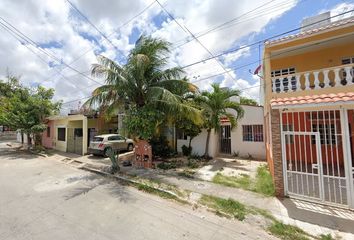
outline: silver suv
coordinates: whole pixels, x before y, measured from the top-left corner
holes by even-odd
[[[107,151],[111,149],[112,150],[116,152],[122,151],[123,150],[132,151],[134,147],[134,141],[131,139],[129,139],[117,134],[105,134],[103,135],[98,135],[94,137],[89,146],[88,151],[89,154],[98,155],[102,155],[107,157]]]

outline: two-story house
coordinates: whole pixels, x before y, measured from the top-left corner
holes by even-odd
[[[315,19],[307,19],[308,26],[296,34],[265,42],[264,49],[263,67],[264,107],[267,159],[273,176],[277,195],[304,199],[330,205],[354,208],[354,79],[354,17],[333,21],[322,21],[318,24],[310,24],[320,19],[317,15]]]

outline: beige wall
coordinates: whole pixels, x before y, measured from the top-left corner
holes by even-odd
[[[240,156],[248,157],[249,154],[253,156],[255,159],[266,159],[265,142],[244,142],[243,139],[242,129],[242,125],[263,125],[263,107],[248,106],[244,105],[245,114],[243,118],[239,120],[238,127],[233,129],[231,132],[231,154],[238,152]],[[203,130],[201,134],[200,134],[192,140],[192,152],[202,155],[204,154],[205,150],[207,131]],[[219,153],[219,134],[212,132],[210,139],[209,148],[209,155],[213,157],[217,156]],[[177,139],[177,151],[182,153],[182,146],[184,145],[188,146],[189,142],[189,137],[185,140]],[[264,125],[263,127],[263,133],[264,131]],[[234,111],[233,114],[236,115]]]

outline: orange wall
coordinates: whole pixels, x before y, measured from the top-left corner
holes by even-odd
[[[348,44],[338,46],[324,49],[315,51],[310,51],[297,55],[279,58],[280,59],[273,59],[270,61],[272,70],[276,70],[284,68],[295,67],[297,72],[301,72],[318,69],[331,67],[335,66],[342,65],[341,61],[343,57],[354,57],[354,44]]]

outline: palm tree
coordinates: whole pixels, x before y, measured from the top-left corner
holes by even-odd
[[[240,91],[227,88],[222,88],[217,84],[212,84],[213,92],[203,91],[195,100],[199,103],[203,110],[203,114],[206,130],[207,128],[207,135],[205,151],[204,157],[209,158],[209,141],[212,128],[219,132],[221,126],[220,121],[221,117],[226,117],[230,121],[231,129],[237,126],[237,121],[243,117],[244,111],[239,103],[238,103],[229,99],[234,96],[240,96]],[[236,115],[229,112],[230,108],[236,111]]]
[[[195,92],[198,90],[196,86],[188,82],[186,78],[182,78],[183,70],[179,67],[167,68],[168,62],[168,56],[170,52],[170,43],[161,39],[143,36],[137,40],[134,48],[130,52],[126,64],[122,66],[107,57],[102,56],[98,56],[98,64],[94,64],[92,68],[92,76],[105,77],[105,84],[97,88],[93,91],[92,96],[85,104],[91,106],[95,105],[99,106],[102,111],[109,115],[113,113],[118,109],[141,108],[148,106],[154,109],[158,109],[167,115],[176,114],[183,115],[195,121],[201,121],[201,115],[199,110],[183,102],[183,95],[189,92]]]

